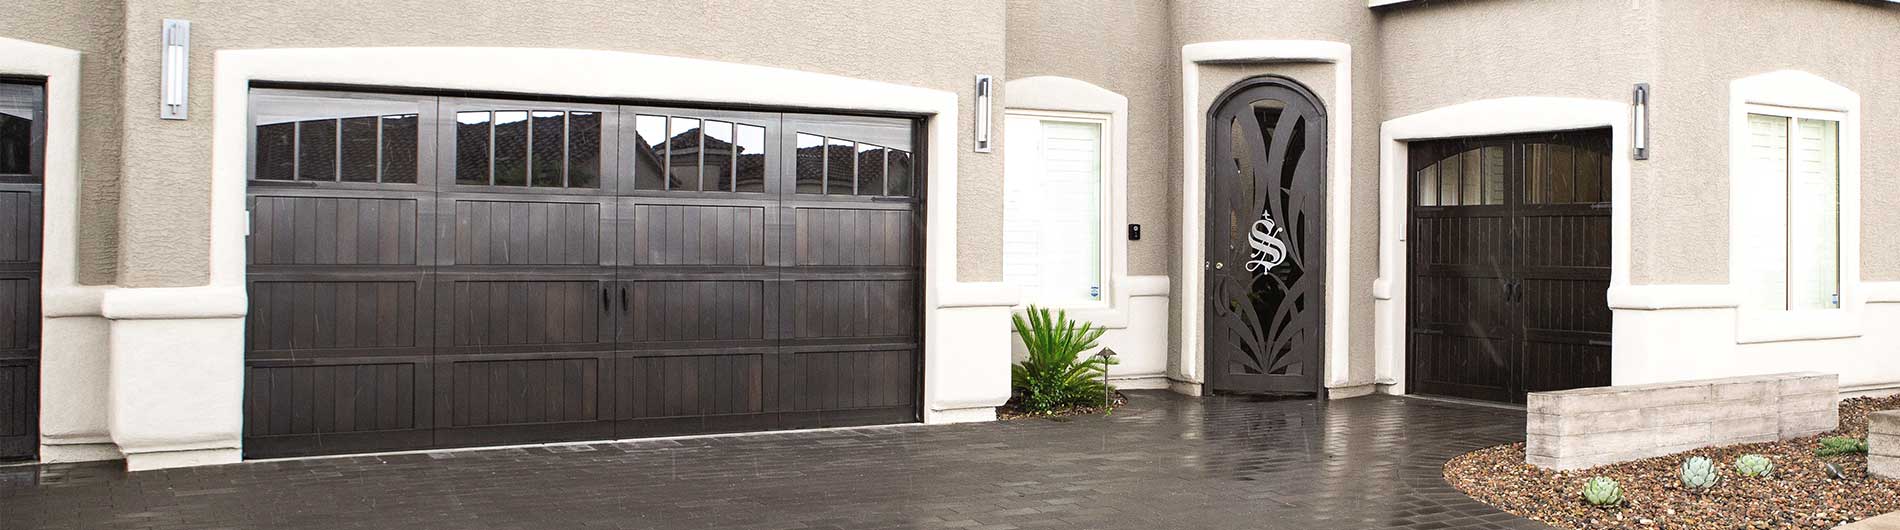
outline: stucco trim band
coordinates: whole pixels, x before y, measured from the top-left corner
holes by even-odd
[[[1675,296],[1673,292],[1630,290],[1630,215],[1631,196],[1630,127],[1631,107],[1625,102],[1559,97],[1512,97],[1466,102],[1385,121],[1381,128],[1380,182],[1379,277],[1375,281],[1375,345],[1378,377],[1389,393],[1405,394],[1406,294],[1408,272],[1405,267],[1408,191],[1408,141],[1606,127],[1611,128],[1611,298],[1628,304],[1660,306],[1672,303],[1658,300]],[[1723,296],[1692,288],[1681,292],[1694,293],[1698,305]]]
[[[1182,186],[1180,278],[1182,289],[1179,373],[1170,375],[1187,384],[1172,386],[1176,389],[1199,389],[1205,380],[1203,303],[1206,289],[1201,265],[1205,260],[1204,222],[1205,217],[1206,161],[1201,123],[1204,110],[1199,103],[1200,65],[1210,64],[1332,63],[1335,89],[1326,105],[1331,135],[1327,151],[1328,163],[1326,213],[1327,251],[1325,284],[1325,387],[1332,388],[1368,383],[1348,381],[1349,291],[1351,216],[1349,198],[1352,179],[1352,109],[1351,46],[1340,42],[1309,40],[1237,40],[1194,43],[1182,47],[1182,136],[1184,176]]]

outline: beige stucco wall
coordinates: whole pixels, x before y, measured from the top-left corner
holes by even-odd
[[[1127,243],[1130,275],[1169,275],[1177,227],[1170,213],[1171,184],[1169,159],[1179,140],[1167,134],[1172,116],[1178,112],[1167,42],[1171,40],[1167,7],[1165,0],[1134,0],[1112,4],[1089,0],[1012,0],[1008,3],[1007,68],[1011,79],[1048,75],[1067,77],[1089,82],[1129,98],[1128,179],[1128,222],[1143,225],[1143,239]]]
[[[1696,2],[1663,2],[1658,15],[1670,23],[1661,26],[1660,66],[1652,98],[1656,130],[1651,188],[1669,192],[1648,206],[1638,204],[1638,227],[1649,222],[1672,228],[1653,237],[1662,248],[1638,248],[1636,254],[1652,253],[1650,278],[1668,280],[1685,277],[1684,268],[1719,279],[1726,278],[1729,206],[1728,83],[1735,79],[1783,69],[1807,71],[1857,92],[1862,97],[1861,222],[1861,278],[1872,281],[1900,281],[1900,61],[1893,52],[1900,39],[1900,4],[1883,2],[1750,0],[1703,0]],[[1677,233],[1676,224],[1690,225],[1691,231]],[[1700,270],[1713,267],[1716,275]]]
[[[164,17],[192,20],[192,120],[160,121],[154,112],[128,112],[124,121],[125,146],[119,282],[134,287],[197,285],[207,281],[211,79],[215,50],[276,47],[448,46],[553,47],[627,51],[756,64],[920,86],[963,94],[959,130],[969,130],[973,114],[972,79],[975,74],[1004,75],[1004,9],[1000,0],[957,2],[904,1],[867,5],[786,1],[571,2],[558,4],[493,1],[470,2],[438,0],[247,3],[242,10],[223,3],[176,0],[132,0],[127,3],[124,31],[140,42],[154,39]],[[970,152],[967,133],[958,152],[931,155],[959,157],[959,279],[974,281],[1001,279],[1000,218],[992,214],[1001,206],[1001,157]],[[128,55],[123,105],[143,110],[158,98],[158,54]]]
[[[83,284],[109,284],[113,279],[116,262],[121,133],[118,108],[120,85],[119,67],[123,51],[120,3],[114,1],[12,0],[6,8],[6,16],[0,16],[0,36],[81,51],[82,83],[80,89],[82,121],[79,140],[83,148],[78,171],[81,176],[76,278]],[[156,112],[156,102],[149,106]]]
[[[1167,74],[1172,85],[1180,85],[1180,47],[1191,43],[1230,40],[1320,40],[1346,43],[1352,47],[1353,165],[1351,192],[1350,263],[1328,265],[1348,267],[1349,309],[1346,386],[1374,383],[1372,280],[1377,278],[1378,233],[1377,162],[1377,124],[1381,113],[1377,16],[1360,1],[1320,2],[1298,0],[1181,0],[1174,2],[1171,11],[1176,36],[1169,54],[1174,66]],[[1200,110],[1204,113],[1214,97],[1232,83],[1253,74],[1278,73],[1300,80],[1324,99],[1333,98],[1332,65],[1286,64],[1247,67],[1214,66],[1203,69]],[[1170,154],[1170,218],[1180,218],[1182,165],[1180,140],[1183,134],[1178,102],[1170,122],[1175,142]],[[1180,304],[1174,304],[1170,314],[1171,348],[1178,349],[1181,335]],[[1174,280],[1174,298],[1188,303],[1200,303],[1200,299],[1184,300],[1179,277]],[[1178,250],[1171,252],[1170,270],[1174,276],[1179,276]],[[1327,101],[1335,128],[1346,122],[1331,112],[1333,102]]]

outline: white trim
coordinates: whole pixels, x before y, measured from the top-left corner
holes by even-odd
[[[1730,81],[1728,114],[1730,241],[1737,241],[1758,231],[1761,219],[1749,213],[1748,206],[1758,201],[1763,189],[1744,185],[1746,176],[1742,168],[1749,167],[1747,115],[1753,113],[1839,122],[1839,221],[1838,264],[1840,305],[1839,309],[1796,311],[1766,310],[1739,303],[1736,308],[1735,335],[1737,343],[1751,343],[1857,337],[1863,334],[1865,294],[1861,292],[1860,263],[1860,207],[1861,97],[1854,91],[1808,72],[1779,70]],[[1731,289],[1740,292],[1748,290],[1746,264],[1754,262],[1746,245],[1730,244],[1729,271]]]
[[[1092,116],[1105,119],[1103,144],[1106,158],[1103,179],[1104,215],[1102,220],[1104,293],[1100,305],[1066,307],[1073,317],[1113,329],[1130,327],[1129,308],[1131,294],[1128,266],[1128,240],[1120,236],[1122,227],[1128,224],[1128,157],[1129,103],[1125,96],[1085,81],[1058,76],[1037,76],[1011,80],[1005,84],[1005,115],[1052,116],[1063,119]]]
[[[1349,381],[1349,299],[1351,214],[1349,201],[1352,184],[1352,133],[1353,127],[1351,46],[1340,42],[1305,40],[1237,40],[1194,43],[1182,47],[1182,117],[1183,172],[1180,244],[1181,320],[1179,373],[1172,375],[1189,384],[1177,388],[1198,388],[1205,379],[1203,315],[1205,292],[1202,264],[1205,260],[1205,153],[1203,148],[1202,109],[1199,99],[1200,66],[1206,64],[1332,63],[1334,90],[1325,104],[1331,133],[1328,150],[1327,198],[1325,300],[1325,352],[1324,385],[1329,388],[1369,383]]]
[[[1659,291],[1630,289],[1630,128],[1631,106],[1626,102],[1558,97],[1514,97],[1472,101],[1389,120],[1381,126],[1379,277],[1375,282],[1375,345],[1378,377],[1391,393],[1406,393],[1404,352],[1406,321],[1405,227],[1409,198],[1407,141],[1416,140],[1609,127],[1611,131],[1611,297],[1617,304],[1662,307],[1666,302],[1654,300]],[[1693,288],[1684,291],[1697,291],[1695,304],[1724,303],[1723,294],[1709,294]]]
[[[1608,290],[1608,303],[1611,309],[1630,310],[1714,309],[1735,307],[1737,303],[1734,291],[1724,284],[1657,284],[1653,285],[1630,285],[1614,286]]]

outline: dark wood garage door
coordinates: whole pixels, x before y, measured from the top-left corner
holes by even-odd
[[[37,82],[0,78],[0,461],[34,458],[38,445],[40,318],[40,285],[43,153],[45,120],[43,87]]]
[[[1608,130],[1571,132],[1411,143],[1411,179],[1408,377],[1412,392],[1504,402],[1523,402],[1527,392],[1609,385],[1611,313],[1605,300],[1610,277],[1610,154]]]
[[[544,101],[258,89],[252,94],[254,124],[246,454],[252,457],[906,422],[918,420],[921,229],[912,120]]]

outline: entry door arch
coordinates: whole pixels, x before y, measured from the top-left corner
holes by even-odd
[[[1326,115],[1322,103],[1308,88],[1289,78],[1269,75],[1247,78],[1224,91],[1210,108],[1208,115],[1205,280],[1207,385],[1212,392],[1253,393],[1320,393],[1324,351],[1325,203]]]

